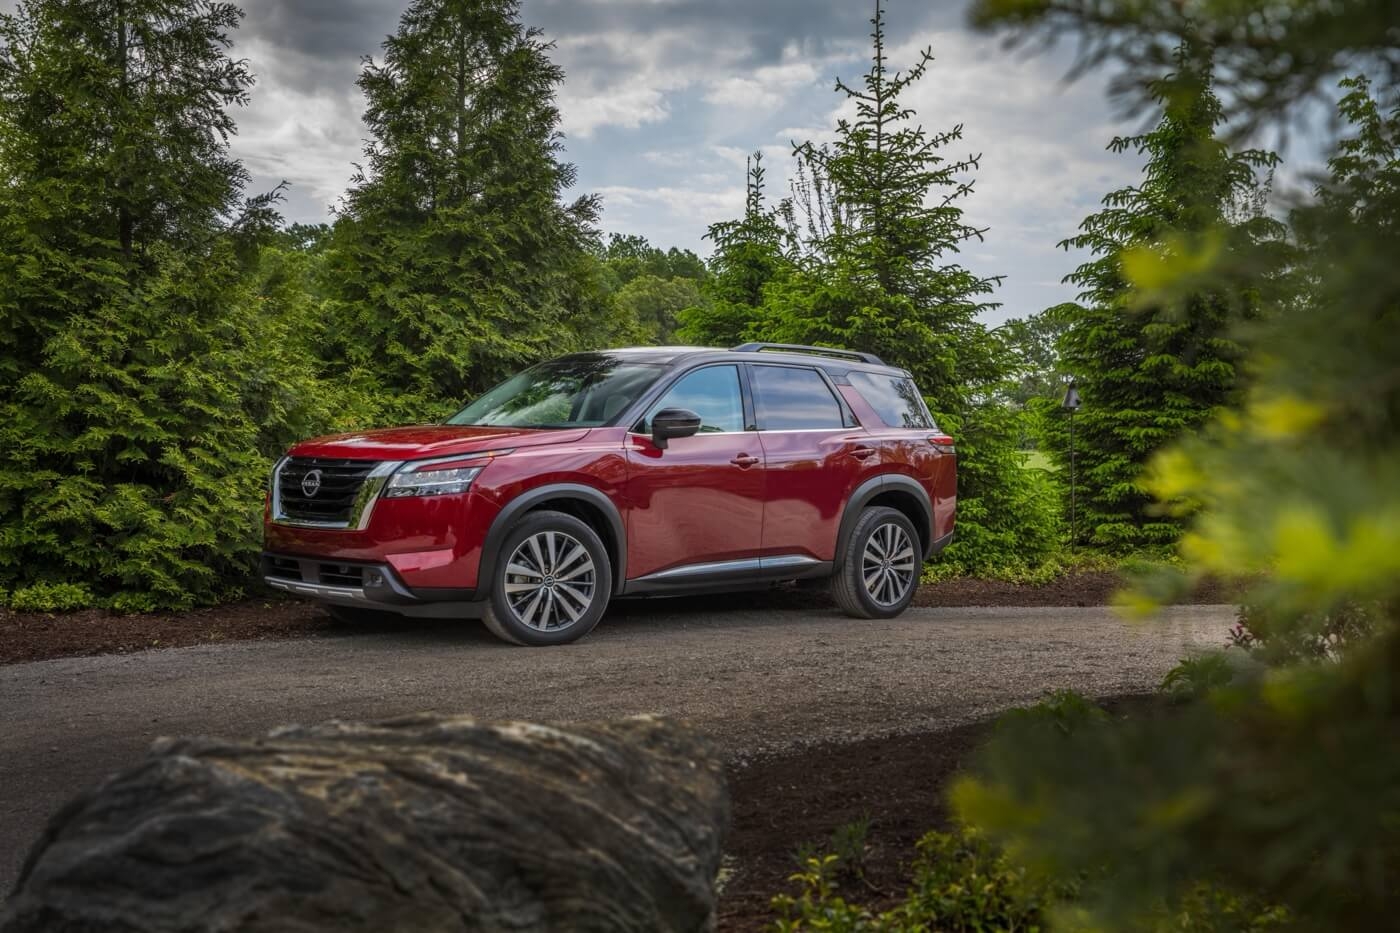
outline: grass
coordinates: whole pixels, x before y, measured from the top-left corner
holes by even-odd
[[[1057,468],[1046,453],[1038,450],[1026,451],[1023,462],[1023,466],[1028,469],[1039,469],[1054,472]]]

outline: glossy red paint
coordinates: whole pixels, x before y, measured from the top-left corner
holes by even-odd
[[[763,523],[765,482],[762,445],[757,432],[699,434],[670,440],[667,449],[658,449],[648,437],[628,435],[626,492],[623,503],[628,536],[628,576],[634,578],[682,564],[740,559],[759,556]]]
[[[834,430],[715,433],[672,439],[664,450],[623,426],[556,430],[438,425],[398,428],[322,437],[302,442],[289,451],[292,456],[381,461],[409,461],[477,456],[460,464],[484,466],[467,493],[451,496],[379,498],[364,530],[324,529],[276,523],[265,513],[265,548],[271,553],[390,564],[412,590],[480,590],[480,563],[492,525],[511,502],[538,488],[566,484],[589,487],[609,499],[622,519],[625,554],[627,580],[683,565],[796,553],[826,562],[835,560],[839,530],[854,489],[873,477],[890,473],[914,479],[930,495],[935,541],[952,533],[956,506],[956,457],[939,431],[888,426],[854,386],[837,385],[859,426]]]
[[[856,486],[878,471],[881,459],[879,449],[871,443],[866,432],[858,428],[833,431],[777,431],[760,433],[766,462],[766,488],[762,541],[764,555],[800,554],[824,561],[833,561],[842,512]]]
[[[557,430],[441,425],[426,425],[383,429],[326,436],[299,442],[291,452],[294,456],[373,460],[400,460],[444,457],[464,453],[542,445],[558,445],[580,440],[589,433],[587,429]]]

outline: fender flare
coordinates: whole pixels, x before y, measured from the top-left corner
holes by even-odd
[[[856,487],[848,499],[840,522],[835,557],[838,564],[845,552],[848,541],[861,512],[871,500],[882,493],[892,491],[906,492],[912,495],[918,504],[921,519],[914,522],[925,544],[923,557],[924,561],[932,556],[940,542],[935,542],[933,534],[933,508],[927,491],[914,479],[903,474],[887,473],[869,478]]]
[[[613,562],[613,594],[617,594],[626,578],[626,559],[627,549],[624,523],[617,507],[605,493],[591,486],[571,483],[557,483],[534,488],[513,498],[494,518],[483,543],[477,578],[478,599],[488,594],[503,541],[523,515],[545,501],[563,499],[579,501],[594,507],[601,512],[608,524],[616,552],[609,555]],[[608,541],[604,537],[604,546],[608,547]]]

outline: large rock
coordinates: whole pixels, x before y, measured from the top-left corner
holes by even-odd
[[[729,804],[718,759],[706,742],[688,730],[650,717],[566,727],[421,716],[381,723],[288,727],[252,743],[200,738],[159,740],[145,761],[72,802],[50,821],[0,919],[2,933],[29,931],[577,930],[696,931],[714,927],[714,889]]]

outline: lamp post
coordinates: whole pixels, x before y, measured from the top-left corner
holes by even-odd
[[[1072,549],[1077,542],[1076,509],[1075,441],[1074,426],[1074,415],[1081,405],[1081,401],[1077,388],[1076,382],[1071,378],[1067,385],[1066,392],[1061,406],[1068,414],[1069,422],[1070,481],[1071,503],[1071,538],[1070,543]]]

